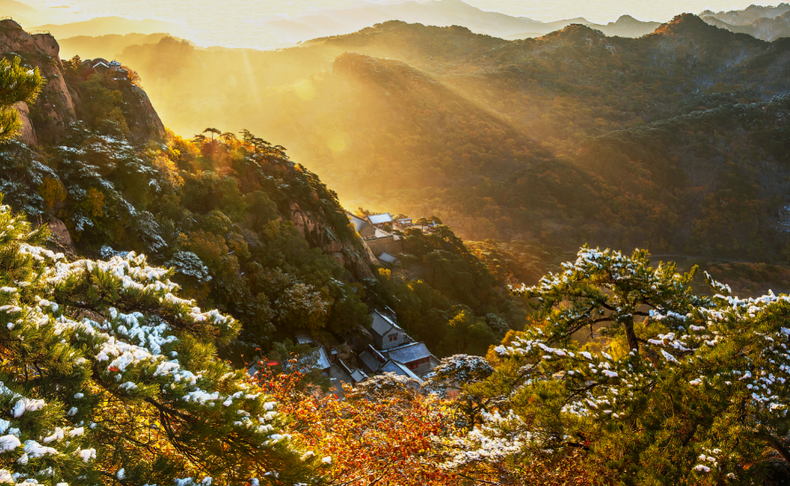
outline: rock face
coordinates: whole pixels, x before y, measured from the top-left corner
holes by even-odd
[[[62,220],[52,217],[48,224],[48,227],[52,236],[52,242],[57,250],[65,253],[70,256],[74,256],[77,254],[76,249],[65,224]]]
[[[40,73],[47,81],[36,104],[38,116],[31,117],[30,110],[19,110],[26,129],[24,136],[27,141],[40,141],[36,133],[37,125],[45,122],[53,137],[62,136],[68,124],[76,120],[76,112],[71,93],[66,85],[63,75],[63,66],[58,56],[59,47],[53,36],[46,34],[30,35],[22,29],[20,25],[12,20],[2,20],[0,24],[0,53],[19,56],[24,64],[33,67],[38,67]]]
[[[33,146],[37,145],[37,139],[35,130],[33,127],[30,117],[30,112],[29,108],[25,102],[19,102],[11,106],[18,111],[22,125],[19,135],[20,138],[26,145]]]
[[[369,264],[378,263],[375,259],[371,260],[372,255],[367,247],[358,248],[351,242],[345,242],[340,240],[330,226],[322,222],[325,218],[318,217],[300,207],[298,203],[294,202],[290,206],[290,219],[303,236],[311,245],[319,248],[325,253],[330,255],[350,271],[355,278],[360,281],[375,278]]]
[[[144,142],[153,137],[161,139],[165,136],[165,128],[145,91],[137,86],[130,84],[123,84],[122,90],[126,104],[130,107],[129,113],[127,115],[127,123],[131,132],[130,134],[133,140],[139,142]]]
[[[24,31],[20,25],[12,20],[1,20],[0,25],[0,54],[17,56],[21,58],[24,65],[38,68],[46,83],[34,106],[15,106],[19,112],[23,123],[21,138],[27,145],[48,144],[55,144],[62,139],[69,124],[79,119],[81,97],[79,91],[79,87],[69,82],[64,74],[64,66],[59,56],[60,48],[55,38],[49,34],[30,34]],[[165,133],[163,124],[144,92],[127,81],[118,83],[128,109],[125,113],[130,131],[130,137],[133,141],[146,142],[152,136],[161,138]]]

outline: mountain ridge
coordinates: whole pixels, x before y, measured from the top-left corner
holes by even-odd
[[[690,246],[699,255],[713,245],[702,236],[668,230],[679,224],[713,217],[718,211],[703,206],[683,178],[673,181],[662,167],[684,168],[673,159],[690,159],[689,173],[709,163],[711,176],[698,191],[715,195],[730,172],[719,160],[726,153],[709,146],[717,138],[706,128],[711,122],[688,118],[700,135],[702,150],[688,137],[666,138],[679,147],[655,157],[635,149],[639,128],[722,104],[763,103],[790,90],[784,73],[790,65],[790,55],[783,40],[771,43],[711,26],[695,15],[681,15],[642,38],[610,37],[588,26],[574,25],[541,38],[510,41],[479,34],[462,27],[432,27],[392,20],[348,35],[319,38],[293,48],[271,52],[225,49],[207,50],[167,38],[158,43],[129,47],[118,59],[137,67],[168,124],[185,134],[213,123],[239,130],[239,118],[257,132],[270,134],[338,191],[347,206],[397,211],[407,214],[433,214],[450,223],[466,239],[521,238],[550,245],[579,238],[609,246],[637,244],[659,234],[665,248]],[[722,140],[741,160],[758,138],[749,139],[746,147],[739,147],[733,130],[721,125]],[[758,220],[762,238],[778,246],[778,237],[767,218]],[[646,187],[641,194],[617,174],[629,174]],[[739,240],[720,252],[742,251],[744,241]],[[176,92],[194,103],[169,103]],[[617,132],[630,141],[621,143],[616,138],[595,140]],[[717,96],[717,92],[731,90],[737,95],[729,100]],[[589,206],[612,213],[602,218],[589,211]],[[646,218],[652,204],[664,216]],[[759,158],[780,156],[772,147],[771,153],[752,155]],[[618,199],[614,213],[604,202]],[[774,137],[767,127],[760,136]],[[529,179],[543,180],[540,187]]]

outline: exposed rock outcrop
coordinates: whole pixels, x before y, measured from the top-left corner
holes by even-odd
[[[140,142],[144,142],[153,137],[161,139],[165,136],[165,128],[145,91],[137,86],[126,83],[123,87],[124,100],[130,109],[127,115],[127,121],[133,140]]]
[[[22,125],[19,135],[20,139],[26,144],[32,146],[37,145],[37,139],[35,130],[33,127],[30,117],[30,112],[29,108],[25,102],[19,102],[11,106],[18,111]]]
[[[31,35],[24,31],[20,25],[12,20],[2,20],[0,24],[0,53],[20,57],[23,63],[31,67],[37,67],[46,82],[33,110],[29,110],[23,114],[23,123],[26,117],[33,132],[29,129],[26,135],[27,139],[42,143],[42,139],[57,139],[63,135],[68,124],[76,120],[76,112],[72,98],[72,94],[66,84],[63,75],[63,66],[59,58],[59,47],[54,37],[48,34]],[[38,125],[46,125],[46,136],[38,137]],[[36,111],[32,116],[31,111]]]
[[[78,83],[69,80],[65,74],[64,66],[59,56],[60,48],[55,38],[49,34],[29,34],[17,23],[12,20],[1,20],[0,25],[0,55],[21,57],[23,65],[37,68],[46,81],[41,93],[33,106],[16,105],[23,123],[22,140],[29,145],[46,144],[56,144],[62,139],[69,124],[79,120],[81,98]],[[117,87],[122,93],[127,108],[124,112],[132,141],[143,142],[153,137],[163,138],[165,131],[162,122],[144,91],[128,81],[117,82]]]
[[[373,262],[368,258],[370,250],[365,247],[359,249],[351,242],[345,242],[338,238],[332,228],[314,215],[300,207],[299,203],[293,202],[290,206],[290,220],[310,244],[321,249],[324,253],[329,254],[350,271],[355,278],[361,281],[367,279],[375,278],[369,265]]]
[[[69,232],[65,224],[62,220],[52,217],[48,223],[48,227],[52,236],[51,240],[57,250],[74,257],[77,254],[76,249]]]

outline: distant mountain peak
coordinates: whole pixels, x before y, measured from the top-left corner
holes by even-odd
[[[696,15],[688,13],[684,13],[674,17],[671,21],[661,25],[655,32],[657,34],[674,35],[693,34],[716,31],[721,30],[708,24]]]
[[[641,23],[640,21],[630,15],[625,14],[625,15],[620,16],[615,23],[616,24],[637,24]]]
[[[607,37],[600,31],[583,24],[578,24],[574,23],[569,25],[558,31],[546,35],[541,38],[548,40],[556,40],[570,42],[576,42],[583,41],[586,43],[593,41],[599,41]]]
[[[667,25],[671,25],[686,28],[690,27],[697,28],[706,28],[707,24],[698,16],[694,14],[688,13],[683,13],[674,17]]]

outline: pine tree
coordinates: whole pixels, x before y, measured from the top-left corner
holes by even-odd
[[[44,82],[37,69],[30,69],[20,66],[20,58],[16,57],[13,61],[6,59],[0,59],[0,142],[7,141],[15,135],[21,127],[21,123],[18,112],[9,106],[19,102],[32,102],[37,96]]]
[[[312,464],[281,430],[286,418],[277,413],[277,404],[255,384],[247,374],[217,359],[216,345],[230,341],[239,329],[237,321],[216,311],[203,312],[194,302],[177,297],[177,285],[168,280],[171,270],[149,266],[144,256],[132,253],[106,261],[80,260],[72,262],[40,246],[47,236],[46,228],[35,229],[5,206],[0,206],[0,421],[0,483],[157,485],[242,484],[254,477],[254,484],[290,484],[313,479]]]
[[[544,278],[537,286],[518,290],[536,300],[538,311],[534,324],[496,348],[497,371],[474,391],[490,401],[481,424],[460,440],[464,445],[452,465],[459,468],[473,463],[506,464],[509,471],[519,471],[521,481],[551,484],[569,480],[613,484],[626,477],[634,484],[723,484],[758,481],[771,475],[766,458],[790,469],[788,409],[790,405],[790,329],[786,328],[790,312],[790,297],[784,295],[742,299],[730,296],[730,289],[705,275],[714,297],[698,296],[690,289],[692,274],[677,274],[673,264],[651,268],[647,252],[637,251],[630,258],[618,252],[582,248],[575,262],[564,264],[564,271]]]

